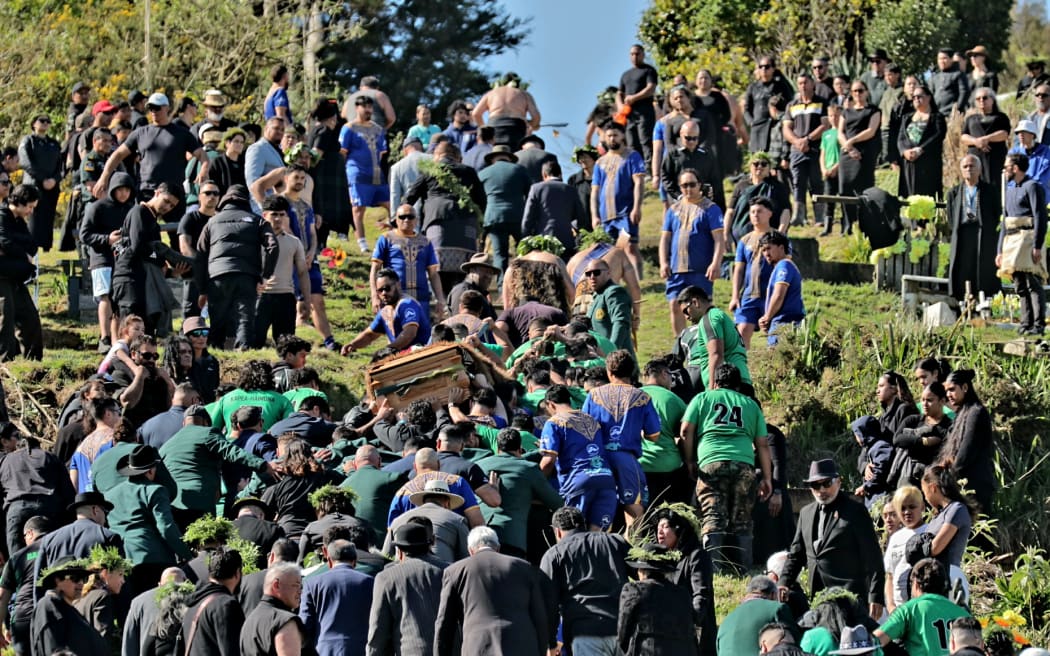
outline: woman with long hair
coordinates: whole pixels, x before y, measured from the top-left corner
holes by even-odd
[[[656,542],[670,550],[675,550],[681,553],[675,572],[669,575],[670,581],[688,591],[692,599],[693,619],[702,653],[714,653],[716,640],[716,626],[712,563],[709,553],[702,547],[698,533],[700,522],[692,508],[681,503],[657,509],[653,516],[656,526]]]
[[[799,648],[807,654],[814,656],[826,656],[830,651],[839,649],[839,637],[844,627],[851,627],[861,624],[872,630],[878,626],[871,619],[855,594],[842,587],[835,586],[823,590],[814,597],[812,608],[799,620],[799,627],[804,630]]]
[[[921,481],[923,494],[928,504],[933,508],[935,515],[929,524],[928,531],[934,535],[930,557],[940,557],[950,565],[960,566],[970,534],[973,518],[978,511],[977,504],[962,492],[955,475],[950,468],[940,465],[934,465],[926,469]]]
[[[908,416],[902,421],[893,438],[893,445],[897,448],[890,474],[890,485],[918,485],[924,470],[935,461],[951,428],[952,421],[945,412],[947,397],[943,384],[933,381],[923,389],[920,404],[922,414]]]
[[[943,196],[943,143],[947,133],[946,121],[935,105],[931,93],[928,88],[920,84],[912,93],[911,99],[914,111],[903,118],[897,142],[901,157],[901,166],[898,189],[898,196],[925,195],[939,198]]]
[[[973,98],[976,111],[966,117],[960,142],[968,148],[966,153],[979,158],[981,165],[981,182],[998,185],[1009,145],[1011,124],[1008,116],[1000,110],[993,89],[981,86],[974,91]]]
[[[945,386],[948,402],[956,412],[956,417],[940,455],[941,464],[949,466],[957,478],[966,479],[968,488],[973,491],[973,496],[979,505],[981,512],[990,513],[994,493],[997,486],[993,462],[995,445],[991,418],[989,412],[981,402],[974,388],[975,371],[967,369],[954,371],[946,379]]]
[[[850,101],[844,108],[837,127],[839,143],[842,149],[839,172],[839,190],[842,195],[859,195],[865,190],[875,185],[875,169],[881,149],[881,112],[871,101],[867,85],[862,80],[855,80],[850,85]],[[857,223],[859,207],[855,205],[850,205],[845,208],[847,219],[847,232],[851,232],[853,224]]]
[[[274,511],[277,524],[282,528],[289,539],[298,540],[308,524],[316,519],[316,513],[309,499],[311,493],[327,484],[339,485],[343,481],[335,473],[327,471],[314,457],[309,443],[292,433],[278,436],[277,445],[277,455],[280,462],[283,476],[277,483],[267,489],[262,498]]]
[[[178,649],[181,645],[182,622],[188,608],[188,603],[194,589],[191,583],[178,584],[172,583],[161,588],[157,595],[161,597],[158,606],[158,612],[154,621],[148,628],[142,650],[142,656],[181,656]]]

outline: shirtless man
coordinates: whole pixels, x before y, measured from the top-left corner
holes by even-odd
[[[471,115],[473,122],[479,127],[485,125],[484,114],[488,112],[488,124],[495,129],[495,144],[507,144],[513,149],[517,149],[522,138],[539,128],[540,124],[540,114],[532,95],[519,88],[522,80],[514,73],[507,73],[500,84],[485,94],[478,102]]]
[[[632,300],[635,310],[634,314],[636,326],[640,315],[641,291],[636,272],[622,249],[611,244],[602,242],[594,244],[581,250],[569,260],[566,267],[570,280],[575,287],[576,299],[573,309],[573,314],[586,313],[590,300],[586,278],[582,274],[593,259],[601,259],[608,265],[612,282],[623,285],[627,290]]]

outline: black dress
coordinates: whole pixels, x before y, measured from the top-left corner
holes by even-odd
[[[345,157],[340,153],[339,134],[338,129],[331,129],[321,124],[316,124],[309,134],[308,142],[310,146],[322,153],[322,158],[310,172],[314,180],[313,204],[315,215],[322,217],[323,222],[319,232],[323,231],[325,235],[332,230],[338,233],[347,233],[350,227],[351,216],[348,186],[345,170]],[[325,243],[319,236],[319,243]]]
[[[668,581],[653,578],[642,581],[629,581],[621,591],[618,624],[618,644],[625,656],[692,656],[698,653],[692,619],[692,610],[688,592],[682,587]]]
[[[972,293],[976,299],[982,290],[988,298],[998,292],[1001,284],[995,263],[999,231],[999,219],[1001,211],[1001,198],[994,185],[979,181],[975,192],[961,183],[947,191],[947,207],[949,224],[951,229],[951,247],[949,265],[949,293],[956,299],[963,300],[966,293],[966,282],[970,281]]]
[[[1008,148],[1008,141],[990,143],[991,151],[985,152],[978,148],[970,146],[967,153],[976,157],[981,161],[981,181],[985,183],[996,183],[1000,180]],[[983,137],[999,131],[1005,131],[1009,135],[1011,128],[1010,119],[1003,112],[995,112],[987,115],[974,114],[967,117],[965,121],[962,134],[977,137]]]
[[[871,139],[855,144],[855,148],[860,152],[862,158],[855,160],[843,153],[840,159],[839,172],[839,190],[842,195],[859,195],[865,190],[875,185],[875,169],[881,149],[881,140],[878,130]],[[847,108],[843,110],[844,138],[849,139],[868,129],[873,117],[876,117],[876,126],[880,123],[881,111],[872,104],[860,109]],[[847,212],[850,216],[851,222],[855,222],[856,206],[847,206]]]
[[[943,142],[947,131],[945,118],[938,112],[931,108],[925,123],[916,120],[917,113],[913,113],[903,119],[898,138],[898,148],[902,155],[900,163],[901,167],[898,195],[904,197],[915,195],[926,195],[940,198],[943,194],[942,169]],[[915,147],[922,148],[922,154],[915,160],[909,161],[902,156],[905,151]]]

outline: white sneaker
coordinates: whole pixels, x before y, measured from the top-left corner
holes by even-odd
[[[364,238],[360,238],[357,240],[361,253],[366,254],[370,254],[370,249],[367,240]]]

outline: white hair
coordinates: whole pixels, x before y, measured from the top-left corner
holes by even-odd
[[[267,569],[264,581],[264,588],[269,588],[275,581],[283,579],[285,576],[293,574],[297,577],[301,578],[302,571],[300,567],[294,563],[279,562],[272,565]]]
[[[494,530],[487,526],[479,526],[472,529],[468,535],[468,550],[472,553],[486,547],[498,550],[500,546],[499,538]]]
[[[767,574],[775,574],[779,579],[782,575],[788,556],[788,551],[779,551],[769,556],[766,562],[766,570]]]

